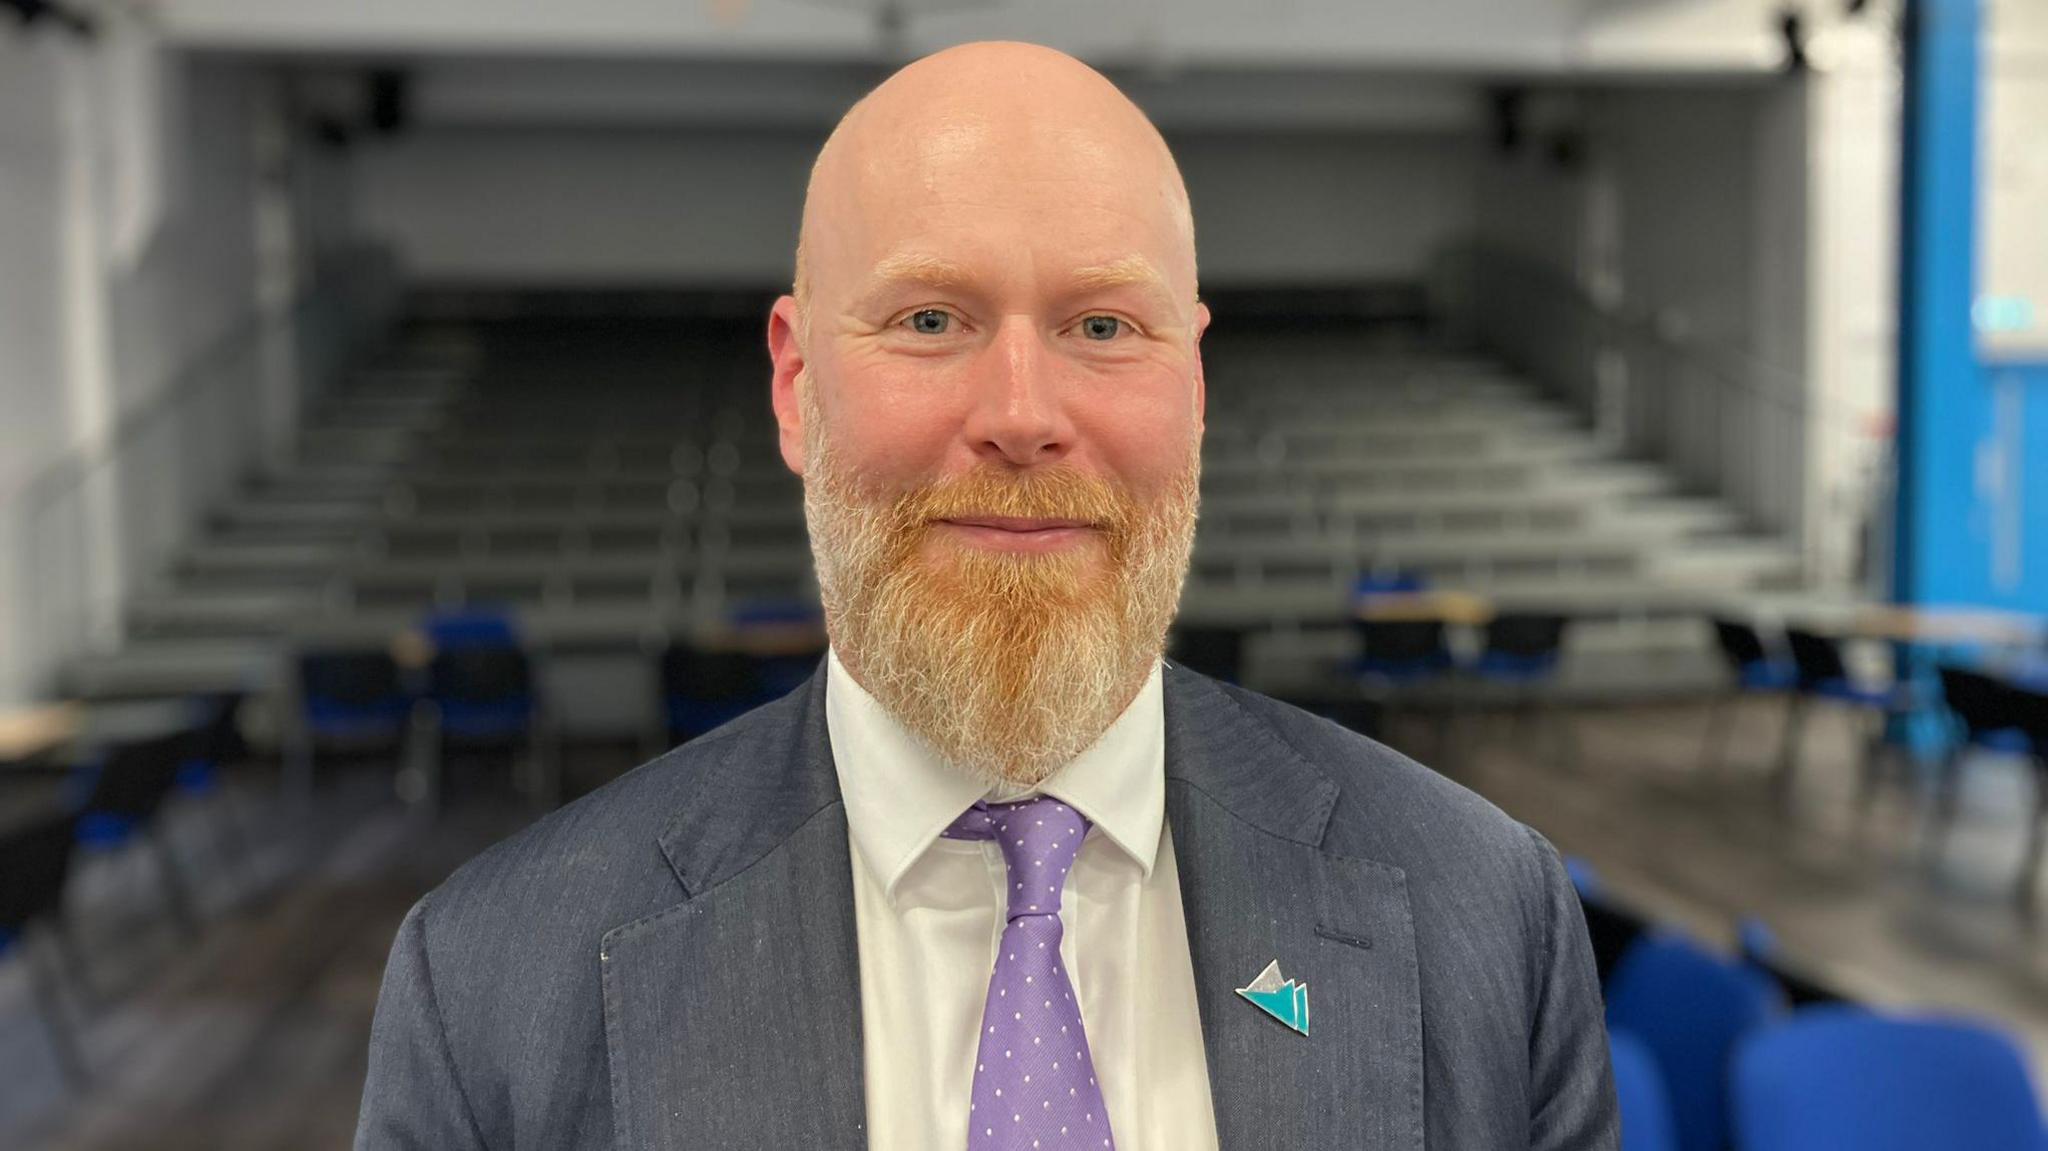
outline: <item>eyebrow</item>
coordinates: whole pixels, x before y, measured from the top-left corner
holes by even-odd
[[[966,266],[944,257],[911,252],[893,254],[876,263],[867,282],[856,298],[856,308],[864,307],[891,289],[904,284],[956,289],[973,284],[974,275]],[[1167,307],[1175,300],[1154,264],[1142,255],[1133,254],[1105,263],[1075,269],[1067,278],[1069,291],[1088,292],[1127,286],[1137,287]]]

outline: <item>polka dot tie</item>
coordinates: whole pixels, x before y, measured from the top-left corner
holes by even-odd
[[[995,839],[1007,863],[1007,924],[1002,934],[985,1002],[970,1106],[968,1151],[1047,1151],[1113,1148],[1114,1144],[1072,985],[1059,954],[1063,930],[1059,914],[1065,881],[1090,825],[1078,811],[1051,797],[1040,796],[1012,803],[977,802],[941,834],[950,839]]]

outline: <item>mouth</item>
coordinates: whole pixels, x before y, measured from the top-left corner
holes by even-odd
[[[960,516],[935,520],[934,527],[969,544],[991,549],[1018,552],[1050,552],[1074,546],[1098,534],[1097,528],[1088,521],[1079,519],[993,516]]]

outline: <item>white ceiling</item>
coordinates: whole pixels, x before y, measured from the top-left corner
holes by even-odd
[[[901,0],[896,23],[876,19],[875,0],[275,0],[153,0],[170,36],[191,45],[293,52],[648,56],[888,63],[968,39],[1013,38],[1052,44],[1103,66],[1377,68],[1547,75],[1591,71],[1760,72],[1776,68],[1783,56],[1775,27],[1781,0],[965,0]]]

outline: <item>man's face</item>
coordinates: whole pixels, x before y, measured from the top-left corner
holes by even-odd
[[[784,458],[806,478],[807,509],[834,646],[864,685],[951,759],[988,775],[1032,783],[1097,737],[1149,671],[1176,603],[1192,535],[1203,399],[1198,340],[1208,316],[1194,300],[1191,242],[1161,164],[1092,123],[1067,124],[1057,115],[1006,118],[975,110],[935,117],[919,108],[916,125],[866,124],[838,170],[844,193],[815,204],[805,232],[812,286],[807,342],[795,338],[793,300],[779,301],[770,329]]]
[[[881,141],[871,162],[852,165],[853,196],[821,205],[821,226],[811,233],[814,284],[806,371],[845,467],[883,489],[898,491],[987,468],[1007,475],[1059,465],[1118,484],[1140,500],[1156,495],[1185,462],[1186,445],[1199,436],[1203,400],[1194,291],[1190,256],[1155,166],[1110,153],[1092,133],[1041,122],[995,124],[985,115],[962,114],[920,138]],[[1014,552],[1100,551],[1088,532],[947,523],[933,542]],[[784,455],[802,472],[801,443],[784,420]]]

